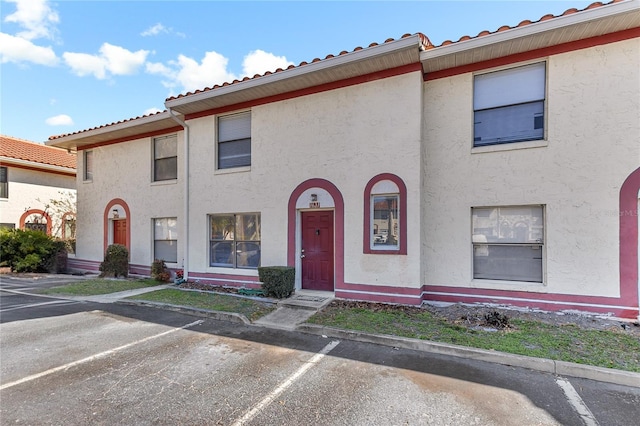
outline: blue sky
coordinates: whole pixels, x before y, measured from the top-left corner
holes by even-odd
[[[350,1],[259,1],[94,1],[0,0],[0,133],[37,142],[46,141],[49,136],[73,132],[162,110],[165,98],[197,89],[303,62],[393,38],[398,39],[405,33],[423,32],[435,45],[467,35],[474,36],[484,30],[494,31],[502,25],[513,26],[526,19],[534,21],[549,13],[557,15],[572,7],[583,9],[592,1]]]

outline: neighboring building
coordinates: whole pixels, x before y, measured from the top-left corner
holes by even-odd
[[[12,137],[0,135],[0,226],[8,228],[35,229],[60,238],[73,238],[75,231],[75,209],[62,211],[57,207],[51,205],[51,200],[63,201],[66,199],[75,202],[76,192],[76,155],[65,150]]]
[[[173,268],[182,268],[191,280],[234,286],[258,286],[257,266],[284,265],[296,266],[296,287],[330,291],[343,298],[411,304],[433,301],[487,302],[544,308],[608,312],[624,317],[638,317],[638,204],[640,184],[640,0],[601,3],[509,27],[433,47],[425,35],[415,34],[282,70],[166,99],[167,111],[51,138],[51,145],[78,150],[79,230],[75,268],[96,270],[109,243],[120,242],[130,249],[132,273],[148,274],[153,258],[162,258]]]

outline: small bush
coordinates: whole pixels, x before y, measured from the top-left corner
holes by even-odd
[[[285,298],[290,296],[294,292],[295,278],[295,270],[293,267],[277,266],[272,266],[268,267],[258,267],[259,278],[262,283],[262,288],[266,295],[277,298]]]
[[[151,266],[151,277],[157,281],[162,282],[170,282],[171,275],[165,264],[164,260],[155,259]]]
[[[64,247],[64,242],[53,238],[40,231],[13,229],[4,229],[0,231],[0,266],[10,267],[14,272],[49,272],[53,273],[64,272],[66,269],[66,259],[67,253]]]
[[[100,277],[112,277],[117,278],[117,276],[128,277],[128,272],[129,266],[128,262],[129,254],[127,248],[123,245],[117,244],[113,244],[107,247],[104,260],[101,264],[99,268],[101,272]]]
[[[509,327],[509,318],[508,316],[497,311],[492,311],[492,312],[485,314],[485,323],[490,326],[494,327],[498,329],[501,329]]]

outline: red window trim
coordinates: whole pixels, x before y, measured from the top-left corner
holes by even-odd
[[[368,254],[384,254],[407,255],[407,193],[406,186],[401,178],[391,173],[382,173],[372,178],[367,184],[364,191],[363,234],[363,253]],[[399,189],[399,199],[400,211],[399,215],[400,223],[400,244],[398,249],[390,250],[371,249],[371,192],[375,184],[384,180],[388,180],[396,184]]]

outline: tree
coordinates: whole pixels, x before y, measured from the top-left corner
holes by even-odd
[[[76,195],[74,191],[58,191],[58,197],[47,202],[37,199],[37,201],[45,205],[44,211],[52,218],[52,235],[57,236],[65,240],[76,240],[76,216],[77,212],[76,199]]]

